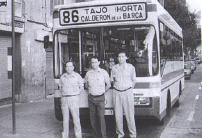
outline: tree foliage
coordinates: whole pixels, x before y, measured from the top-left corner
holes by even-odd
[[[193,50],[194,49],[200,44],[201,32],[198,28],[197,30],[196,17],[196,13],[192,12],[189,11],[187,6],[186,5],[186,1],[184,0],[165,0],[165,8],[171,15],[181,27],[183,30],[183,40],[185,49],[189,47],[190,48]]]

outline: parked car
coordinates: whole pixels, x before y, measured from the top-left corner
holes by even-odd
[[[184,73],[185,79],[186,79],[190,80],[191,78],[191,64],[189,62],[185,62],[184,67]]]
[[[190,62],[192,67],[195,72],[196,69],[196,64],[194,60],[191,60]]]
[[[199,65],[202,61],[198,56],[196,59],[196,61]]]
[[[185,60],[185,64],[189,64],[191,68],[191,73],[193,74],[195,70],[196,66],[194,62],[190,60],[186,61]]]

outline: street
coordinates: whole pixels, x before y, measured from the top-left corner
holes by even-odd
[[[155,120],[144,120],[136,119],[137,130],[138,138],[202,138],[202,92],[199,88],[202,75],[202,64],[197,67],[196,71],[192,75],[191,80],[185,80],[185,90],[184,90],[180,100],[180,107],[174,107],[172,110],[170,115],[166,117],[163,125],[159,125]],[[62,122],[55,120],[53,97],[52,97],[45,100],[29,103],[21,103],[16,105],[16,111],[17,131],[16,135],[12,135],[12,126],[11,109],[12,109],[10,105],[0,107],[0,131],[1,135],[0,138],[60,138],[62,129]],[[113,115],[112,117],[106,117],[107,133],[108,138],[116,138],[115,131],[115,123]],[[83,138],[92,138],[92,130],[89,119],[85,119],[81,119]],[[73,126],[71,120],[70,127],[70,138],[74,138]],[[124,127],[126,134],[126,138],[128,138],[128,133],[126,125],[126,121],[124,121]]]
[[[138,138],[201,138],[202,136],[202,100],[199,99],[202,97],[202,91],[199,90],[200,83],[202,79],[202,65],[199,65],[195,72],[192,75],[191,80],[185,80],[185,88],[181,97],[180,102],[180,107],[174,107],[171,112],[170,116],[166,116],[165,120],[163,125],[159,125],[155,120],[142,120],[136,119],[137,130]],[[108,135],[108,137],[113,138],[115,138],[115,122],[113,117],[107,117],[106,120]],[[90,134],[92,130],[83,123],[83,128],[84,133],[90,135]],[[124,125],[125,129],[126,132],[127,130],[126,121],[125,121]],[[128,134],[127,132],[125,133]]]

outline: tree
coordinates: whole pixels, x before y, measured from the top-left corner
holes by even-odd
[[[197,30],[196,19],[196,14],[193,12],[191,12],[189,11],[187,6],[186,5],[186,1],[184,0],[165,0],[165,8],[171,15],[182,28],[183,30],[183,40],[185,49],[188,47],[192,49],[192,50],[196,49],[196,47],[200,44],[201,32],[198,28]]]

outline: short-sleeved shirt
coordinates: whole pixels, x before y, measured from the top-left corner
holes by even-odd
[[[94,70],[92,69],[87,72],[85,78],[85,83],[86,83],[88,88],[89,94],[94,95],[101,95],[105,93],[105,86],[106,84],[110,84],[110,79],[108,74],[106,70],[99,68],[97,69],[99,70]]]
[[[80,92],[83,88],[84,82],[82,78],[78,73],[74,72],[71,74],[64,73],[61,77],[59,83],[60,89],[61,87],[61,93],[64,97],[66,95],[70,96],[72,95],[76,95],[80,94]]]
[[[111,80],[114,84],[114,88],[120,90],[125,90],[131,87],[133,87],[136,81],[136,74],[135,67],[131,64],[127,63],[123,65],[115,64],[117,65],[113,66],[111,73]]]

